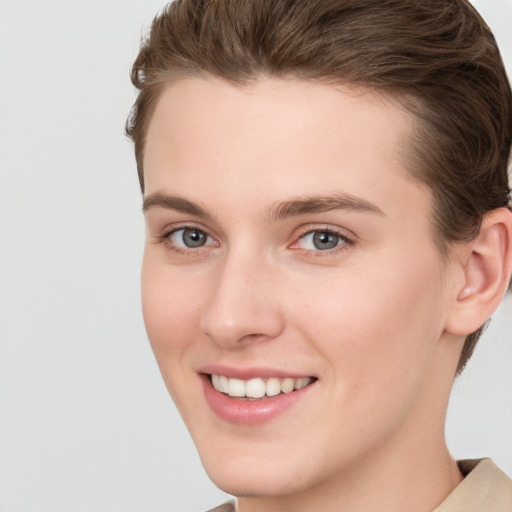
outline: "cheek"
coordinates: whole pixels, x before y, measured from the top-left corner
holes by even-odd
[[[199,323],[200,306],[201,302],[193,286],[187,287],[187,283],[180,279],[178,270],[167,267],[156,261],[151,256],[145,255],[143,263],[141,280],[142,288],[142,301],[143,313],[147,334],[158,363],[162,366],[162,359],[166,360],[167,364],[172,364],[174,356],[186,349],[188,344],[195,338],[191,334]]]
[[[163,264],[154,257],[145,255],[142,267],[142,274],[141,278],[143,315],[147,334],[156,360],[166,386],[181,415],[186,419],[193,415],[194,411],[190,411],[186,405],[192,403],[188,398],[190,367],[187,363],[194,341],[197,337],[201,301],[193,292],[197,287],[187,288],[187,283],[180,279],[179,271]]]
[[[414,266],[405,266],[404,262],[386,262],[381,259],[381,265],[368,265],[366,272],[359,272],[355,269],[331,280],[330,285],[318,283],[311,287],[307,303],[300,306],[298,300],[295,306],[297,314],[296,321],[324,360],[330,362],[330,371],[346,397],[365,398],[361,402],[385,400],[389,403],[390,397],[395,397],[397,402],[406,400],[406,395],[415,393],[433,357],[437,342],[442,331],[442,311],[439,279],[431,277],[439,275],[439,267],[429,260],[421,261],[415,260]],[[322,293],[322,289],[330,292]]]

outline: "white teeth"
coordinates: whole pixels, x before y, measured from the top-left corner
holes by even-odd
[[[220,389],[220,377],[221,376],[212,374],[211,379],[212,377],[212,384],[215,389]]]
[[[289,393],[295,390],[299,390],[313,382],[314,379],[310,377],[294,378],[282,378],[272,377],[266,380],[259,378],[254,378],[246,381],[234,378],[229,378],[225,376],[212,374],[211,379],[212,384],[215,389],[232,397],[242,398],[244,397],[256,399],[266,396],[275,396],[281,393]]]
[[[312,380],[311,378],[305,377],[303,378],[296,379],[295,384],[295,389],[297,390],[302,388],[308,385]]]
[[[224,376],[220,376],[219,379],[219,388],[215,388],[218,389],[224,393],[229,393],[229,380],[228,378]]]
[[[260,398],[264,396],[266,391],[265,382],[260,378],[256,378],[250,380],[246,382],[245,386],[246,396],[252,398]]]
[[[229,396],[234,397],[242,397],[246,396],[245,388],[245,384],[243,380],[237,379],[231,378],[233,379],[227,379],[229,380],[228,387],[228,392]]]
[[[293,391],[295,386],[295,379],[291,378],[286,378],[281,381],[281,391],[284,393],[289,393]]]
[[[269,396],[274,396],[280,394],[281,390],[281,384],[280,379],[274,377],[267,379],[266,388],[266,395]]]

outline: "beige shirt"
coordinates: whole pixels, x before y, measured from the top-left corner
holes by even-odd
[[[457,487],[434,512],[512,512],[512,481],[489,459],[482,459],[478,460],[467,460],[457,462],[465,478]],[[208,512],[236,512],[235,502],[229,502],[212,509]]]
[[[467,460],[457,462],[465,478],[434,512],[512,512],[512,482],[489,458],[479,460]]]

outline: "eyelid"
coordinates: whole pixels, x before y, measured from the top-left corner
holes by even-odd
[[[308,224],[298,228],[292,236],[293,242],[287,245],[289,249],[301,251],[305,253],[313,253],[317,256],[328,256],[355,244],[357,237],[355,234],[344,228],[326,224]],[[209,229],[198,223],[185,221],[169,225],[163,228],[160,235],[154,235],[159,243],[165,243],[169,249],[182,254],[193,254],[194,252],[203,251],[207,248],[215,247],[219,247],[220,244],[216,237],[211,234]],[[334,234],[342,240],[342,243],[330,249],[306,249],[297,246],[298,242],[309,234],[318,233],[322,232]],[[185,229],[198,230],[203,232],[215,243],[208,243],[202,246],[196,247],[183,247],[171,242],[170,238],[174,233]]]
[[[197,228],[181,227],[173,230],[168,234],[166,238],[175,246],[181,249],[186,250],[198,250],[204,247],[212,246],[217,245],[214,239],[206,232]],[[184,244],[178,243],[174,238],[177,234],[181,232],[185,232],[186,231],[192,231],[199,232],[205,235],[206,239],[204,244],[196,247],[189,247]]]
[[[199,251],[203,251],[207,248],[213,247],[217,247],[220,245],[217,239],[209,231],[209,230],[200,224],[193,222],[182,222],[169,225],[162,229],[162,233],[156,236],[159,243],[164,243],[168,248],[168,249],[181,254],[193,254]],[[201,231],[206,235],[208,239],[210,239],[215,243],[206,243],[205,245],[197,247],[189,247],[177,245],[171,241],[172,235],[179,231],[187,229]]]
[[[356,239],[356,235],[348,232],[348,230],[338,227],[324,224],[322,225],[313,225],[309,225],[303,226],[294,234],[293,239],[294,241],[288,247],[291,249],[305,251],[305,252],[322,253],[328,255],[355,244]],[[329,233],[337,236],[345,243],[335,246],[334,248],[322,250],[306,249],[296,246],[300,240],[313,233]]]
[[[182,222],[177,222],[167,225],[160,230],[161,234],[157,235],[158,238],[166,238],[171,234],[177,231],[184,229],[198,230],[203,232],[213,239],[216,238],[211,234],[209,229],[199,223],[188,221]]]

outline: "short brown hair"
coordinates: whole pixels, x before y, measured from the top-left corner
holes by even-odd
[[[126,131],[134,142],[140,185],[144,192],[143,160],[146,131],[159,96],[166,84],[180,77],[213,75],[237,84],[244,84],[262,75],[361,85],[375,89],[399,100],[419,120],[416,132],[410,136],[411,174],[432,189],[434,234],[441,251],[445,253],[448,243],[472,239],[478,233],[484,213],[500,207],[511,208],[508,169],[512,137],[512,94],[501,57],[492,33],[475,9],[464,0],[177,0],[168,5],[154,20],[132,68],[131,80],[140,91],[126,126]],[[466,338],[457,371],[461,371],[471,355],[484,327]]]

